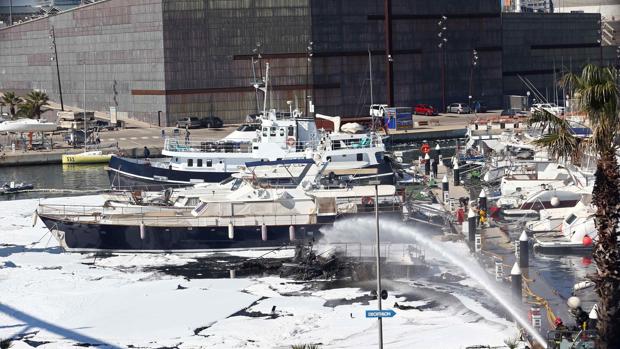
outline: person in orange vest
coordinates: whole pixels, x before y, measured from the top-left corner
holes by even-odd
[[[480,209],[479,212],[479,220],[480,226],[484,226],[485,225],[487,221],[486,212],[484,209]]]

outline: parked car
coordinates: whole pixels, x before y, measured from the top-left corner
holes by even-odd
[[[485,102],[483,101],[475,100],[477,101],[473,101],[471,107],[470,105],[470,109],[477,113],[486,113],[488,109],[488,108]]]
[[[528,114],[527,113],[521,110],[515,109],[506,109],[501,112],[500,116],[505,117],[518,117],[525,116]]]
[[[185,118],[178,119],[176,125],[177,128],[198,128],[202,127],[200,119],[197,117],[183,117]]]
[[[419,115],[425,115],[429,116],[434,115],[438,115],[437,111],[433,106],[426,104],[417,104],[414,108],[414,114]]]
[[[385,108],[387,108],[387,104],[374,104],[370,106],[370,108],[369,112],[370,116],[379,117],[383,117],[385,114]]]
[[[202,127],[211,128],[219,128],[223,127],[223,120],[216,116],[207,116],[209,117],[204,117],[200,119],[200,122]]]
[[[87,144],[91,144],[92,140],[91,138],[92,134],[91,130],[86,133],[82,130],[72,130],[64,135],[64,141],[69,145],[75,147],[83,146],[86,138],[86,140],[88,140]]]
[[[538,110],[545,110],[553,114],[558,115],[563,115],[565,111],[564,107],[557,106],[555,103],[536,103],[534,104],[533,104],[530,111],[534,112]]]
[[[467,103],[453,103],[446,107],[446,112],[451,113],[463,114],[464,113],[468,114],[471,113],[471,110]]]
[[[103,120],[95,120],[95,121],[91,123],[91,128],[96,132],[97,132],[105,130],[113,130],[115,129],[115,125],[111,125],[109,121]]]

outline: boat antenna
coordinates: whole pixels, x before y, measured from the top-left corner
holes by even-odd
[[[87,139],[87,129],[86,110],[85,108],[86,102],[86,57],[84,57],[83,64],[83,106],[82,115],[84,123],[84,151],[86,151]]]
[[[267,61],[266,66],[266,68],[264,80],[264,91],[263,116],[266,116],[267,106],[268,83],[269,81],[269,64]]]
[[[370,97],[371,111],[374,104],[373,93],[372,68],[372,63],[370,46],[368,44],[367,51],[368,49],[369,70],[369,81],[370,93]],[[376,130],[375,129],[376,125],[374,112],[371,113],[372,130],[373,134]]]
[[[256,71],[255,65],[257,61],[254,60],[254,56],[252,56],[251,59],[251,66],[253,77],[253,82],[252,86],[255,88],[256,108],[257,113],[260,113],[259,96],[258,92],[259,90],[260,85],[257,80]]]

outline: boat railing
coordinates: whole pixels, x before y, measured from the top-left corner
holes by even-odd
[[[164,145],[164,150],[170,152],[193,153],[252,153],[256,143],[248,142],[210,141],[203,141],[183,140],[176,138],[166,138]],[[281,147],[290,151],[291,152],[302,152],[309,148],[313,150],[317,148],[319,142],[313,141],[295,141],[291,139],[290,141],[282,142]]]
[[[199,141],[187,140],[183,140],[176,138],[166,138],[164,144],[164,150],[172,152],[195,153],[252,153],[252,142],[231,142],[223,141],[203,140]]]
[[[202,227],[209,226],[224,227],[230,225],[253,225],[260,229],[261,224],[270,225],[284,225],[315,224],[314,218],[309,214],[280,214],[266,215],[200,216],[196,217],[191,214],[192,207],[166,207],[154,208],[150,205],[148,208],[139,206],[115,207],[75,205],[58,205],[40,204],[36,212],[41,215],[54,216],[61,219],[74,222],[97,223],[105,220],[110,223],[133,225],[158,226],[180,226],[179,223],[183,222],[189,227]]]

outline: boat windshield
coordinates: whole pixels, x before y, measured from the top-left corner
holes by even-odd
[[[237,130],[237,131],[246,132],[250,132],[258,130],[260,127],[260,125],[258,124],[244,124],[240,126],[239,126]]]

